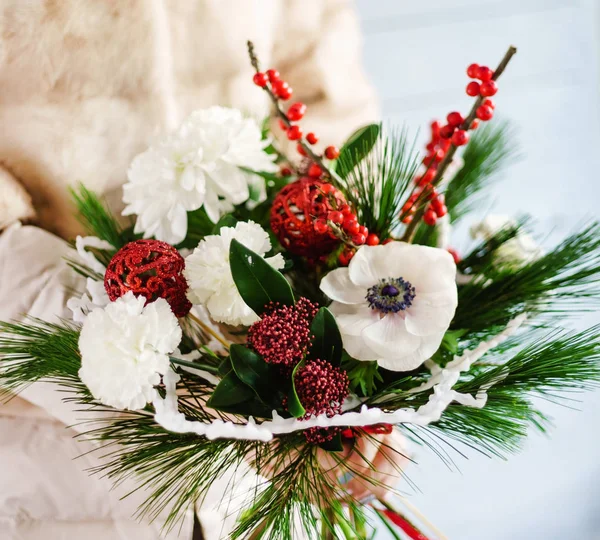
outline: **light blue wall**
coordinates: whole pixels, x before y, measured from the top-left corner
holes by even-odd
[[[598,216],[600,203],[600,128],[598,103],[599,1],[593,0],[357,0],[365,35],[365,65],[380,94],[384,118],[394,123],[407,125],[415,134],[421,128],[420,141],[426,139],[428,123],[452,110],[466,111],[471,101],[464,93],[466,66],[473,61],[494,66],[511,43],[520,49],[503,78],[496,99],[498,115],[513,120],[518,128],[524,158],[509,170],[502,185],[489,200],[495,211],[506,213],[532,212],[538,219],[538,231],[553,238],[562,237],[587,217]],[[554,416],[555,426],[548,438],[533,434],[522,453],[506,462],[490,460],[468,451],[469,461],[455,456],[460,472],[449,471],[435,456],[418,449],[419,467],[413,466],[407,472],[423,493],[411,493],[411,501],[452,540],[600,539],[600,392],[577,397],[573,405],[578,411],[542,404],[542,409]],[[599,314],[591,314],[575,325],[581,327],[600,322]],[[457,246],[467,247],[464,231],[458,231]],[[384,532],[378,538],[389,538]]]

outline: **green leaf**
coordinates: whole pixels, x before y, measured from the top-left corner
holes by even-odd
[[[232,358],[228,357],[223,360],[218,369],[218,371],[219,375],[223,377],[233,370],[231,359]]]
[[[288,393],[288,411],[296,418],[302,417],[307,413],[301,403],[295,388],[295,376],[299,368],[304,365],[304,360],[303,362],[298,363],[294,369],[292,375],[291,385],[290,389]]]
[[[314,337],[310,353],[311,358],[326,360],[335,366],[339,366],[341,362],[343,349],[342,340],[340,332],[334,317],[330,310],[325,307],[320,308],[311,325],[311,333]]]
[[[344,449],[342,441],[341,433],[339,433],[334,436],[334,438],[328,441],[323,442],[319,444],[319,447],[327,451],[336,452],[343,451]]]
[[[233,238],[230,248],[230,265],[233,278],[237,288],[244,301],[253,311],[259,315],[263,314],[269,303],[276,302],[282,305],[294,306],[294,298],[292,290],[285,277],[260,256]]]
[[[239,379],[235,372],[231,371],[225,376],[217,386],[207,403],[207,406],[219,410],[224,410],[224,407],[228,407],[232,405],[236,405],[254,398],[255,395],[253,390]]]
[[[340,155],[337,161],[337,172],[343,179],[347,175],[349,171],[365,157],[371,150],[378,139],[381,128],[380,124],[371,124],[358,129],[352,134],[343,146],[340,152]]]
[[[230,214],[225,214],[227,215],[222,216],[220,220],[215,224],[211,234],[218,235],[223,227],[234,227],[237,225],[238,221],[234,216]]]
[[[269,403],[275,393],[274,382],[276,382],[278,375],[270,364],[266,363],[262,357],[250,349],[240,344],[233,344],[230,349],[231,363],[236,374],[241,381],[253,389],[262,401]]]

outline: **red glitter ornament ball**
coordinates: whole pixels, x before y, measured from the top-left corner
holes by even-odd
[[[185,265],[185,261],[175,248],[167,243],[155,240],[144,239],[128,243],[115,254],[108,265],[104,279],[105,288],[111,302],[131,291],[137,296],[144,296],[149,303],[159,298],[164,298],[169,304],[177,317],[184,317],[190,310],[192,305],[187,298],[186,293],[188,286],[182,273]]]
[[[295,388],[300,401],[306,412],[306,418],[323,414],[332,417],[342,412],[342,404],[349,391],[349,380],[346,372],[323,360],[317,359],[309,361],[303,366],[297,370],[294,381]],[[308,441],[314,443],[321,443],[332,439],[337,433],[341,432],[341,428],[310,428],[304,432]]]
[[[318,310],[318,306],[302,296],[294,306],[283,306],[271,305],[264,316],[250,327],[248,332],[247,343],[261,355],[266,362],[292,368],[303,358],[306,353],[311,340],[310,326]]]
[[[314,178],[304,177],[284,187],[275,198],[271,209],[270,222],[273,231],[285,249],[294,254],[311,258],[316,258],[330,253],[340,242],[328,229],[324,232],[320,226],[315,227],[317,220],[326,220],[329,213],[345,205],[346,201],[341,192],[329,184]]]

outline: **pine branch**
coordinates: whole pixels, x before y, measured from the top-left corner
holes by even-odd
[[[97,237],[110,243],[117,250],[127,243],[136,238],[130,230],[124,230],[107,207],[107,205],[96,194],[89,190],[81,183],[77,189],[71,189],[70,192],[77,207],[79,220],[89,233]]]
[[[518,150],[514,142],[514,128],[507,122],[487,123],[474,133],[462,156],[464,164],[450,181],[445,192],[446,202],[452,222],[456,222],[474,208],[480,204],[485,190],[504,167],[517,156]]]
[[[0,322],[0,387],[9,392],[17,392],[27,385],[42,379],[59,383],[63,385],[76,386],[80,391],[84,388],[78,377],[78,372],[81,364],[78,348],[79,330],[75,325],[65,322],[60,325],[48,323],[38,319],[31,319],[32,322],[14,323]]]
[[[386,134],[380,129],[377,141],[369,153],[356,166],[352,156],[341,157],[342,163],[346,163],[345,168],[349,171],[344,180],[338,180],[337,184],[343,191],[348,201],[358,214],[359,222],[382,239],[388,238],[399,225],[401,209],[412,180],[419,165],[417,152],[415,150],[415,142],[409,142],[406,131],[392,131]]]
[[[532,315],[541,314],[545,317],[563,316],[570,311],[581,311],[583,304],[588,310],[600,298],[598,288],[600,273],[600,224],[594,223],[579,233],[572,235],[556,248],[539,259],[516,270],[504,266],[498,267],[491,262],[480,272],[487,278],[473,281],[459,288],[459,296],[458,307],[450,329],[467,329],[471,332],[488,331],[495,326],[504,325],[516,315],[526,311]]]

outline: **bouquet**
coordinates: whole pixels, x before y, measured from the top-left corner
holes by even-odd
[[[542,249],[533,235],[534,221],[525,216],[514,219],[491,216],[471,227],[476,245],[461,257],[451,246],[453,227],[478,206],[498,172],[516,155],[514,136],[508,123],[493,124],[498,81],[517,49],[511,47],[495,70],[472,63],[466,92],[475,102],[467,116],[452,111],[443,124],[433,121],[426,156],[420,156],[404,131],[373,124],[360,129],[339,149],[331,145],[317,153],[318,135],[303,132],[304,103],[286,104],[294,92],[274,68],[263,72],[249,43],[255,86],[268,94],[281,130],[297,145],[298,159],[287,157],[267,128],[236,110],[217,107],[195,112],[175,131],[133,159],[123,193],[124,215],[136,218],[123,226],[98,197],[81,186],[73,195],[90,236],[76,238],[70,267],[85,278],[85,290],[68,301],[74,320],[6,322],[0,325],[0,384],[10,394],[35,381],[56,382],[74,408],[83,410],[91,424],[85,436],[110,450],[97,471],[118,482],[133,476],[149,494],[139,514],[152,518],[167,509],[166,529],[174,528],[187,509],[204,498],[212,483],[228,470],[246,468],[256,474],[255,486],[239,500],[238,519],[230,537],[287,539],[303,533],[310,538],[369,538],[369,521],[379,518],[399,537],[426,538],[423,526],[388,497],[359,499],[342,479],[352,477],[380,486],[376,462],[358,468],[350,457],[360,441],[395,431],[445,457],[456,442],[498,457],[517,449],[530,426],[545,430],[546,420],[531,398],[560,399],[565,393],[588,388],[600,380],[600,328],[574,332],[562,329],[567,317],[590,308],[597,299],[600,274],[600,225],[590,224],[550,249]],[[400,455],[406,450],[400,446],[387,449]]]

